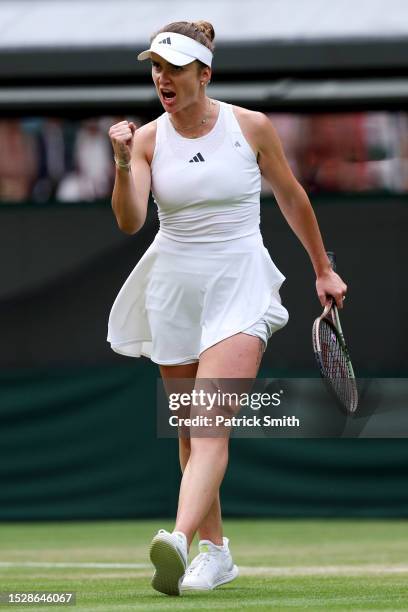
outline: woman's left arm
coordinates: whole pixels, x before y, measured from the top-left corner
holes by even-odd
[[[258,152],[258,163],[262,174],[271,186],[280,209],[286,220],[308,253],[316,275],[316,288],[322,307],[326,304],[327,296],[334,297],[339,308],[343,307],[343,297],[347,291],[347,287],[338,274],[333,271],[326,253],[318,223],[309,199],[305,191],[293,174],[287,161],[278,135],[270,120],[263,113],[253,113],[253,131]]]

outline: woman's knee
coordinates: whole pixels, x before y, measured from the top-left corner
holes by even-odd
[[[211,455],[228,456],[228,444],[229,442],[228,437],[216,437],[210,438],[194,437],[190,439],[191,449],[191,453],[196,455],[197,454],[203,455],[205,457]]]
[[[179,447],[180,451],[184,452],[189,454],[191,451],[191,442],[190,438],[184,437],[179,437]]]
[[[179,458],[180,466],[183,473],[185,471],[184,470],[189,460],[191,452],[190,441],[188,438],[181,438],[180,436],[179,441]]]

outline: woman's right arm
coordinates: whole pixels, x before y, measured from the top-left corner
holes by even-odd
[[[140,230],[145,221],[151,184],[151,173],[148,159],[152,133],[152,125],[144,126],[138,130],[133,122],[122,121],[110,128],[109,132],[116,159],[122,164],[131,163],[129,168],[116,167],[115,183],[112,195],[112,206],[119,228],[127,234],[133,234]]]

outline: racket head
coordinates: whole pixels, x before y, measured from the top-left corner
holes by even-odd
[[[342,408],[348,414],[353,414],[357,408],[358,402],[358,394],[356,382],[349,354],[342,334],[337,328],[335,324],[335,319],[333,311],[333,301],[326,306],[322,315],[314,321],[312,331],[312,339],[315,356],[321,375],[324,379]]]

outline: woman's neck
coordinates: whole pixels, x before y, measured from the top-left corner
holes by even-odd
[[[201,105],[193,109],[190,107],[179,112],[169,115],[171,123],[176,130],[187,137],[192,138],[198,137],[205,131],[209,131],[215,122],[216,114],[216,103],[212,100],[206,97]]]

